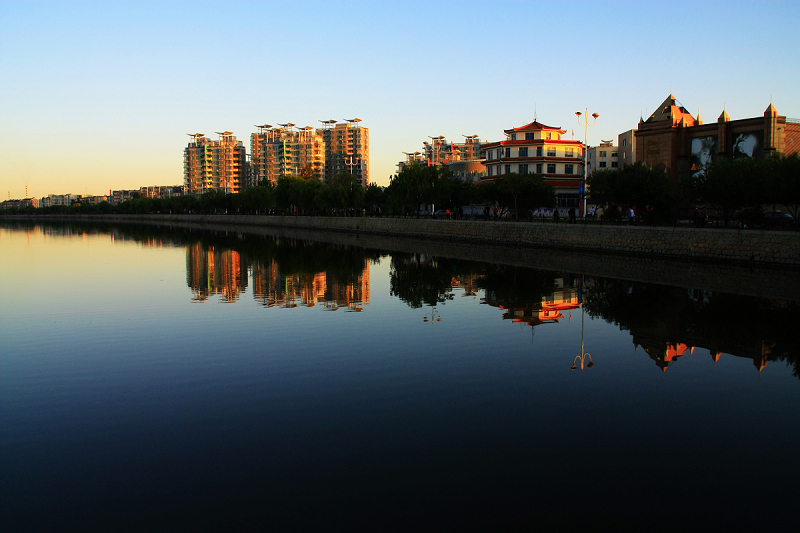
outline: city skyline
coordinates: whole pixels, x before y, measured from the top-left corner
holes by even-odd
[[[667,13],[663,7],[623,2],[610,7],[577,1],[565,6],[507,1],[491,5],[469,2],[387,4],[305,2],[302,6],[191,2],[154,3],[44,2],[16,3],[2,1],[0,24],[0,98],[6,104],[0,117],[0,195],[5,198],[41,197],[51,194],[106,194],[111,189],[135,189],[148,184],[182,184],[186,132],[232,131],[240,140],[248,139],[256,124],[291,121],[316,127],[321,120],[359,116],[370,129],[370,180],[385,186],[406,152],[428,136],[477,135],[487,142],[499,141],[498,132],[533,120],[569,131],[564,138],[584,141],[574,112],[586,109],[601,114],[587,141],[593,146],[633,128],[671,92],[691,113],[712,121],[725,109],[732,119],[760,116],[771,100],[782,116],[800,117],[795,91],[800,75],[790,67],[800,46],[785,29],[800,21],[800,8],[791,2],[671,4]]]

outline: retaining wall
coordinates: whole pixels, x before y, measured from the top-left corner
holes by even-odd
[[[776,265],[800,267],[800,233],[793,231],[781,231],[726,229],[703,229],[676,227],[614,226],[594,224],[562,224],[544,223],[383,218],[308,217],[237,215],[44,215],[36,219],[169,224],[173,223],[220,224],[293,228],[315,232],[321,231],[379,235],[460,243],[477,243],[586,251],[644,257],[757,265]]]

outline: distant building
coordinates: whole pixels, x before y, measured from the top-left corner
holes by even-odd
[[[19,207],[22,208],[27,207],[40,208],[40,199],[36,198],[26,198],[19,201]]]
[[[78,195],[73,195],[69,194],[61,195],[56,195],[52,194],[44,197],[40,200],[40,206],[44,207],[59,206],[70,206],[73,202],[78,200],[81,197]]]
[[[617,144],[619,166],[622,167],[632,164],[636,162],[636,138],[633,130],[629,130],[618,135],[618,146]]]
[[[323,135],[310,126],[296,130],[293,122],[273,127],[268,124],[257,126],[258,132],[251,134],[250,172],[247,186],[255,186],[262,182],[275,184],[278,178],[285,175],[300,175],[308,171],[317,179],[322,180],[325,175],[325,160],[326,153],[323,141]]]
[[[493,180],[500,176],[511,173],[543,175],[546,183],[554,187],[558,198],[558,208],[580,207],[581,189],[584,172],[583,152],[585,145],[579,141],[561,139],[567,130],[544,125],[535,121],[520,127],[504,130],[506,140],[485,144],[482,148],[486,170],[485,180]]]
[[[111,192],[111,196],[109,201],[112,205],[116,205],[134,198],[134,194],[138,191],[132,190],[116,190]]]
[[[325,150],[324,157],[325,179],[329,180],[341,173],[349,173],[354,175],[358,183],[365,187],[369,185],[369,129],[361,126],[362,119],[357,118],[353,119],[346,119],[342,124],[335,120],[321,120],[322,128],[316,129],[317,133],[322,135]]]
[[[152,198],[156,199],[163,198],[179,197],[183,195],[185,190],[184,186],[175,185],[173,186],[153,186],[141,187],[138,192],[141,197]]]
[[[190,134],[191,140],[184,151],[184,184],[186,192],[192,194],[201,194],[211,190],[221,190],[227,193],[238,193],[246,187],[246,150],[244,144],[236,139],[232,132],[226,131],[218,134],[220,139],[216,141],[208,139],[202,133]]]
[[[646,166],[663,170],[676,184],[691,176],[705,171],[706,165],[718,158],[735,159],[750,157],[768,158],[775,154],[790,154],[800,152],[800,123],[779,116],[774,106],[770,103],[763,116],[732,121],[724,109],[716,123],[704,124],[700,116],[694,117],[671,94],[647,120],[641,119],[635,133],[636,143],[636,161],[642,161]]]
[[[587,171],[589,175],[596,170],[617,170],[619,166],[618,147],[613,145],[613,141],[602,141],[599,147],[591,147],[587,149]]]
[[[18,199],[8,199],[8,200],[1,202],[0,203],[0,209],[18,209],[20,206],[20,200]]]
[[[464,143],[448,142],[444,136],[430,137],[431,142],[423,141],[423,150],[411,153],[405,152],[406,160],[398,162],[398,173],[406,166],[413,163],[419,163],[431,166],[443,166],[454,175],[465,181],[478,181],[485,175],[485,168],[482,161],[481,149],[483,145],[478,135],[465,136]]]

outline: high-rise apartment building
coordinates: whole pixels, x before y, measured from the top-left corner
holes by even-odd
[[[309,174],[320,181],[325,175],[326,152],[321,131],[309,126],[297,130],[292,122],[274,127],[268,124],[257,126],[258,132],[251,134],[251,142],[249,186],[255,186],[264,181],[275,185],[278,178],[286,174],[297,175]]]
[[[359,183],[363,186],[369,185],[369,129],[360,125],[361,118],[347,119],[342,124],[335,120],[329,120],[319,121],[324,125],[316,131],[322,135],[325,148],[325,179],[329,180],[341,173],[349,173],[354,175]]]
[[[188,194],[201,194],[210,190],[221,190],[227,193],[237,193],[246,188],[246,177],[247,173],[246,152],[245,145],[234,136],[232,131],[218,132],[219,140],[214,141],[207,138],[202,133],[190,134],[191,140],[184,151],[184,185]]]

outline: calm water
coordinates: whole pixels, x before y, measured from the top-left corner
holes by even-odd
[[[646,528],[757,524],[768,531],[794,527],[800,456],[799,303],[579,275],[265,237],[137,228],[3,225],[0,236],[0,530],[58,530],[67,525],[109,530],[414,530],[615,524]]]

